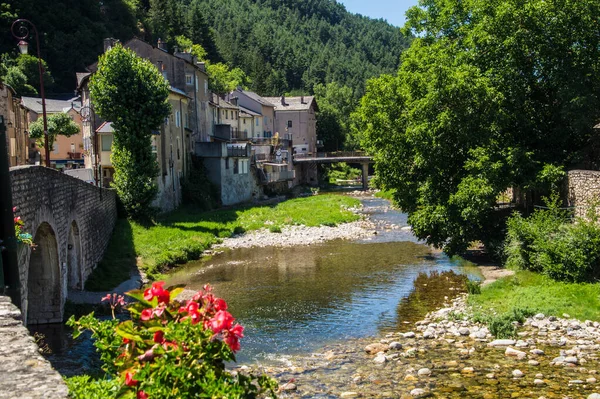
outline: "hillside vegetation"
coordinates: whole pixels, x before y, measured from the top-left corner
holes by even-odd
[[[365,80],[398,69],[400,55],[409,42],[398,29],[381,20],[375,20],[350,13],[334,0],[107,0],[101,2],[89,0],[74,2],[63,0],[22,0],[15,3],[1,4],[0,25],[8,32],[12,20],[17,17],[28,18],[37,25],[42,41],[42,57],[47,61],[55,81],[52,92],[71,92],[75,87],[75,73],[96,60],[102,49],[102,39],[111,36],[125,41],[135,35],[153,43],[160,37],[173,47],[178,36],[184,36],[205,48],[209,61],[226,63],[233,68],[238,67],[249,76],[249,88],[263,95],[273,95],[302,90],[308,95],[316,84],[334,82],[352,88],[354,99],[363,95]],[[9,34],[0,37],[0,52],[16,55],[16,42]]]

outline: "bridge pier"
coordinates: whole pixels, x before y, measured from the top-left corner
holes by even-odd
[[[362,187],[364,191],[368,190],[368,178],[369,164],[367,163],[362,163]]]

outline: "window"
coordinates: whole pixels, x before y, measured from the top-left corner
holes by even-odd
[[[239,168],[239,164],[238,159],[234,159],[233,169],[233,173],[235,174],[239,174],[240,172]]]
[[[189,115],[186,113],[184,113],[184,126],[185,128],[189,128]]]
[[[175,117],[176,121],[176,127],[180,127],[181,125],[181,115],[180,111],[176,111]]]
[[[101,138],[101,147],[102,151],[111,151],[113,136],[111,135],[102,135]]]
[[[199,81],[197,75],[195,78],[195,82],[196,92],[199,92]]]
[[[186,85],[190,86],[194,84],[193,76],[190,74],[186,74],[185,81],[186,79]]]
[[[208,82],[206,79],[204,82],[204,90],[205,94],[208,94]]]
[[[256,126],[259,126],[259,118],[256,118]]]
[[[246,120],[245,117],[243,120],[243,124],[246,124]]]
[[[164,78],[164,79],[168,81],[168,76],[167,71],[163,71],[162,74]]]
[[[267,123],[267,118],[265,115],[264,120],[264,124],[266,127]]]
[[[179,161],[180,157],[180,140],[181,139],[177,138],[177,158]]]
[[[225,168],[228,169],[229,169],[229,158],[226,158],[225,161]]]
[[[292,128],[292,120],[288,120],[287,125],[288,128]]]

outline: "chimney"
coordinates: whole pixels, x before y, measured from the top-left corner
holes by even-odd
[[[206,66],[205,62],[197,62],[196,64],[201,71],[206,72]]]
[[[281,103],[284,107],[286,105],[285,98],[285,97],[286,96],[282,95],[281,99]]]
[[[238,106],[238,97],[233,97],[231,98],[230,98],[229,102],[234,105],[237,106]]]
[[[111,49],[118,41],[117,39],[111,38],[105,38],[103,41],[104,48],[104,52],[105,52]]]
[[[304,97],[302,94],[301,99],[301,104],[302,104],[306,103],[304,101]]]
[[[167,47],[167,43],[163,41],[159,38],[157,43],[157,47],[162,50],[166,52],[168,52]]]

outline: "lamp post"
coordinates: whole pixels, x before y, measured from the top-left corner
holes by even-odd
[[[46,109],[44,85],[43,76],[44,70],[41,57],[39,37],[38,32],[34,24],[30,21],[26,19],[16,19],[11,26],[11,32],[14,37],[19,40],[18,45],[21,54],[28,54],[28,43],[26,40],[30,35],[30,29],[32,30],[36,40],[39,76],[40,82],[40,91],[42,103],[43,122],[44,134],[44,141],[45,161],[46,167],[50,167],[50,155],[48,139],[48,133]]]

